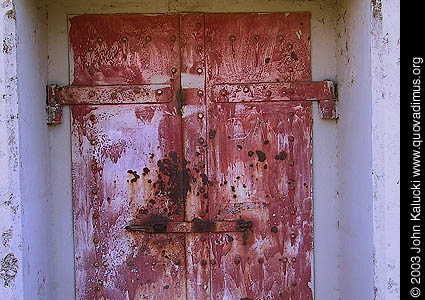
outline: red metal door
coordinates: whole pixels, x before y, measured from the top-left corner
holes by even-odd
[[[333,87],[327,82],[310,82],[310,15],[306,13],[270,14],[98,15],[70,17],[70,44],[73,85],[64,87],[50,86],[50,103],[72,104],[72,165],[77,299],[137,300],[142,299],[312,299],[312,273],[313,241],[311,174],[311,100],[333,98]]]

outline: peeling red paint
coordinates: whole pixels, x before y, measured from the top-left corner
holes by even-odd
[[[72,105],[72,161],[77,299],[284,299],[311,300],[313,237],[312,225],[311,102],[306,100],[334,99],[334,89],[331,82],[310,83],[310,15],[306,13],[283,14],[194,14],[149,16],[141,15],[88,15],[71,17],[70,37],[74,82],[70,87],[50,86],[49,97],[57,103]]]

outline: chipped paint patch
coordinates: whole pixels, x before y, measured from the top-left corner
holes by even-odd
[[[0,278],[1,280],[2,278],[4,287],[8,287],[9,286],[13,283],[17,273],[18,273],[18,261],[14,254],[12,253],[8,253],[0,262]]]

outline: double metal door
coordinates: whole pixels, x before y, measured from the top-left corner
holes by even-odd
[[[72,123],[72,166],[76,279],[76,294],[78,300],[201,299],[279,299],[312,300],[313,223],[312,214],[311,99],[331,99],[332,87],[328,82],[311,82],[310,59],[310,15],[306,13],[278,13],[274,14],[90,15],[69,17],[70,58],[72,86],[51,87],[50,94],[71,107]]]

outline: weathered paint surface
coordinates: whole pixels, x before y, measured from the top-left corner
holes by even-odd
[[[51,104],[72,104],[72,153],[77,299],[286,299],[312,299],[312,275],[311,266],[313,253],[311,175],[311,102],[303,100],[333,99],[333,86],[330,82],[310,83],[309,14],[295,14],[252,14],[218,15],[190,14],[166,16],[120,15],[92,15],[72,17],[70,32],[74,85],[69,87],[51,87],[49,91]]]

